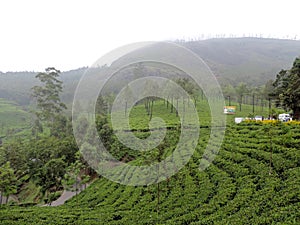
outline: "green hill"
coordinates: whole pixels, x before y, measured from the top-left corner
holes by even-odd
[[[31,117],[29,113],[25,111],[22,107],[17,104],[16,102],[10,101],[0,98],[0,137],[4,137],[8,135],[12,135],[23,130],[24,129],[28,129],[30,125],[31,119]]]
[[[35,184],[35,178],[29,178],[27,168],[21,171],[24,181],[19,180],[19,188],[14,201],[10,201],[8,206],[0,205],[0,224],[223,224],[300,224],[300,126],[300,122],[283,123],[271,121],[265,122],[257,122],[249,121],[238,124],[233,123],[234,116],[265,115],[269,114],[266,104],[262,106],[255,105],[253,114],[251,105],[242,105],[242,111],[238,109],[235,115],[227,115],[227,125],[224,141],[217,156],[209,167],[203,171],[198,169],[209,139],[211,130],[211,115],[206,99],[198,95],[197,106],[200,123],[200,136],[194,153],[188,163],[173,176],[157,184],[138,186],[127,186],[115,183],[101,176],[97,177],[88,188],[59,207],[51,207],[31,206],[37,203],[44,204],[42,197],[36,200],[35,196],[39,196],[41,190]],[[221,82],[234,84],[243,81],[257,86],[274,77],[278,70],[288,67],[300,52],[299,41],[248,38],[240,39],[215,39],[203,41],[181,43],[196,52],[211,66]],[[30,103],[29,93],[32,86],[36,84],[35,73],[0,73],[0,102],[0,137],[16,133],[29,132],[30,116],[20,105],[26,105]],[[179,138],[179,120],[175,111],[162,100],[155,100],[152,117],[160,117],[166,121],[167,129],[166,136],[157,148],[152,151],[141,152],[130,149],[118,142],[112,133],[108,138],[109,152],[118,159],[133,165],[148,165],[170,155],[174,150]],[[150,135],[149,126],[149,117],[142,103],[136,105],[130,113],[130,125],[136,137],[146,138]],[[61,76],[65,86],[63,97],[65,102],[71,102],[76,85],[85,68],[64,72]],[[40,147],[48,151],[67,149],[70,143],[64,140],[65,146],[59,145],[57,141],[49,139],[45,146]],[[28,140],[23,149],[20,141],[20,150],[37,150],[42,140],[32,148]],[[104,136],[109,133],[109,124],[104,124],[101,131]],[[121,87],[126,76],[119,79],[115,78]],[[24,162],[31,162],[28,154],[20,151],[26,155]],[[134,169],[127,172],[121,171],[130,177]],[[233,101],[230,105],[238,105]],[[121,129],[120,132],[129,132]],[[42,165],[37,169],[43,169]]]
[[[228,116],[229,125],[227,127],[224,142],[219,153],[211,165],[204,171],[199,171],[199,164],[210,135],[210,126],[201,127],[199,141],[195,152],[187,165],[175,175],[158,184],[137,187],[121,185],[100,177],[85,190],[62,206],[56,207],[34,207],[0,206],[0,224],[299,224],[300,220],[300,184],[299,180],[300,172],[300,127],[300,123],[258,122],[245,122],[237,125],[232,122],[232,116]],[[136,136],[145,135],[145,131],[141,131],[147,119],[142,110],[143,105],[138,105],[132,113],[131,125],[136,128]],[[165,112],[168,125],[177,124],[178,120],[174,113]],[[170,138],[165,141],[172,145],[178,133],[175,129],[168,132]],[[155,103],[154,116],[163,112],[163,101]],[[251,106],[246,106],[236,115],[245,115],[251,111]],[[207,108],[204,101],[199,103],[199,115],[201,115],[201,109]],[[200,121],[207,120],[205,110]],[[255,111],[263,114],[267,111]],[[170,150],[166,148],[166,154]]]
[[[32,87],[39,84],[37,79],[35,77],[38,72],[11,72],[1,73],[0,71],[0,97],[9,100],[14,101],[21,105],[29,105],[31,100],[30,96]],[[68,103],[72,101],[74,92],[78,82],[80,78],[83,74],[86,68],[79,68],[79,69],[68,71],[62,72],[61,78],[64,83],[64,92],[62,96],[61,96],[64,101]]]
[[[0,217],[0,224],[129,224],[299,224],[300,220],[299,208],[300,204],[300,185],[299,181],[300,167],[299,139],[300,131],[299,124],[280,124],[274,125],[268,134],[268,126],[257,123],[246,123],[238,125],[232,125],[227,129],[225,141],[219,154],[210,167],[203,172],[198,169],[199,163],[208,135],[208,130],[202,129],[203,134],[200,139],[199,146],[194,156],[187,165],[174,176],[158,185],[139,187],[125,186],[100,178],[78,196],[67,202],[64,206],[52,208],[38,207],[23,208],[15,207],[2,207]],[[270,165],[270,140],[272,144],[272,160]]]

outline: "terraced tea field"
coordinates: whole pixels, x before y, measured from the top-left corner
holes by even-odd
[[[45,207],[1,207],[0,224],[300,224],[300,218],[300,128],[299,124],[266,124],[250,122],[237,125],[230,124],[226,131],[226,136],[219,154],[210,166],[204,171],[199,171],[199,161],[208,140],[209,128],[201,128],[202,133],[195,153],[189,163],[174,176],[158,185],[154,185],[138,187],[126,186],[114,183],[104,178],[100,178],[78,196],[70,200],[63,206],[51,208]]]

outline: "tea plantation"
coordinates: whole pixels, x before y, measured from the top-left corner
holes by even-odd
[[[218,155],[210,166],[204,171],[199,171],[199,162],[209,137],[210,128],[201,128],[201,134],[197,148],[192,158],[187,165],[171,178],[158,184],[138,187],[127,186],[114,183],[104,178],[99,178],[85,190],[62,206],[56,207],[38,207],[0,206],[0,224],[300,224],[300,123],[258,122],[249,121],[236,125],[231,123],[227,127],[224,142]]]

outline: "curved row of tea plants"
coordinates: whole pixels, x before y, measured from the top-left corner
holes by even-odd
[[[300,133],[300,125],[292,124],[275,124],[271,125],[251,122],[228,126],[223,145],[218,155],[210,166],[204,171],[199,171],[199,163],[208,139],[209,129],[202,129],[199,144],[189,163],[175,175],[167,180],[155,185],[136,187],[126,186],[114,183],[104,178],[99,179],[83,192],[69,201],[63,206],[50,208],[46,207],[32,207],[28,208],[14,207],[1,208],[0,219],[0,224],[300,224],[300,143],[299,139]]]

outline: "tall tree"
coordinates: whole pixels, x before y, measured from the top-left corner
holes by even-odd
[[[192,97],[194,101],[194,104],[196,107],[197,103],[197,99],[200,95],[200,91],[201,93],[202,91],[194,81],[188,78],[180,78],[175,80],[175,82],[181,86],[190,96],[191,97]],[[188,103],[189,105],[189,102]]]
[[[51,129],[54,123],[57,118],[67,106],[62,102],[61,103],[60,94],[63,88],[61,83],[63,82],[58,79],[61,72],[53,67],[45,68],[45,72],[37,73],[36,78],[40,80],[42,86],[34,86],[32,89],[32,97],[36,98],[37,105],[37,109],[35,113],[38,119],[47,123]]]
[[[128,103],[129,105],[133,100],[133,94],[131,89],[128,84],[127,84],[125,88],[125,92],[124,90],[123,95],[122,97],[125,104],[124,109],[125,107],[125,116],[127,116]]]
[[[145,84],[144,91],[144,95],[148,97],[145,98],[145,108],[149,116],[149,120],[153,119],[152,118],[153,112],[154,99],[155,101],[156,97],[152,95],[153,91],[154,90],[158,91],[159,90],[159,86],[157,82],[153,80],[147,80]]]
[[[286,110],[292,110],[294,115],[293,114],[294,119],[300,119],[300,58],[296,58],[291,69],[289,70],[281,70],[277,76],[276,79],[273,84],[274,88],[274,90],[272,94],[276,99],[276,105],[282,107]]]
[[[99,95],[97,99],[95,108],[95,112],[100,115],[105,115],[107,114],[107,110],[108,108],[107,103],[103,96],[101,95]]]
[[[238,100],[240,111],[242,110],[243,97],[248,93],[248,89],[246,84],[242,82],[241,83],[240,82],[236,88],[236,92],[237,94]]]
[[[234,88],[231,84],[227,84],[224,88],[223,86],[223,94],[226,99],[228,99],[228,105],[231,105],[231,99],[232,99],[235,94],[236,96],[236,92]]]
[[[263,91],[263,95],[265,99],[266,100],[268,101],[269,115],[269,117],[272,117],[272,104],[271,100],[273,99],[272,94],[274,91],[273,80],[269,80],[265,85]]]

